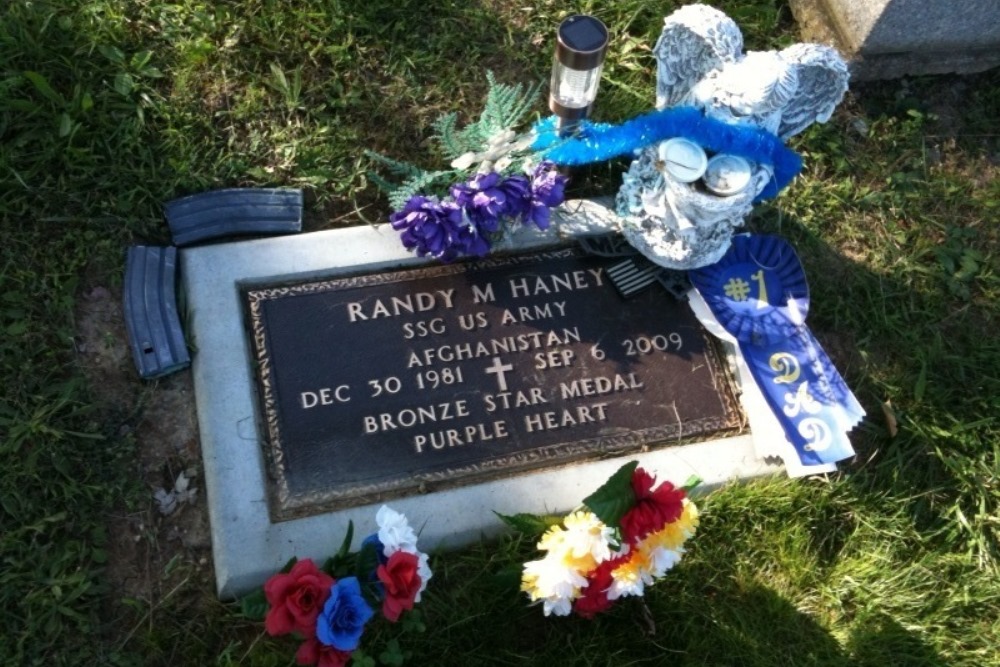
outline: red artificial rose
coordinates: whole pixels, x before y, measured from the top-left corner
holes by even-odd
[[[573,609],[578,615],[591,620],[596,614],[604,611],[612,606],[613,601],[608,598],[607,592],[613,582],[612,572],[626,557],[606,560],[602,563],[587,576],[588,585],[582,589],[581,596],[574,601]]]
[[[396,622],[403,611],[413,609],[415,598],[421,587],[421,580],[417,572],[418,564],[418,556],[400,550],[391,555],[385,565],[380,565],[377,569],[377,575],[384,587],[385,593],[382,610],[385,617],[392,622]]]
[[[634,471],[631,483],[637,500],[635,506],[624,515],[621,521],[622,532],[626,542],[636,544],[650,534],[677,520],[682,514],[685,491],[674,487],[670,482],[663,482],[654,490],[655,478],[640,467]]]
[[[342,651],[327,645],[313,637],[308,639],[300,645],[295,657],[297,664],[302,665],[317,665],[317,667],[343,667],[348,664],[351,656],[351,651]]]
[[[272,636],[282,635],[297,631],[307,638],[314,637],[316,630],[316,621],[335,581],[332,577],[319,570],[311,559],[297,561],[288,574],[275,574],[264,584],[264,592],[270,607],[265,620],[265,629]]]

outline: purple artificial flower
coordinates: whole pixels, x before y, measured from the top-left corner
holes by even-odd
[[[461,247],[461,254],[473,256],[480,258],[485,257],[489,252],[491,248],[490,241],[472,224],[468,222],[459,231],[458,239]]]
[[[543,230],[548,228],[550,220],[550,209],[564,203],[564,191],[567,178],[558,172],[557,166],[552,161],[543,161],[535,169],[532,175],[531,186],[531,197],[529,209],[525,217],[532,221],[538,228]]]
[[[456,203],[464,209],[481,234],[493,233],[499,230],[500,221],[503,217],[522,218],[528,214],[531,204],[531,187],[528,178],[518,174],[505,179],[497,172],[476,174],[469,182],[453,184],[451,191]]]
[[[494,172],[476,174],[468,183],[457,183],[452,186],[451,193],[457,205],[463,208],[472,221],[480,231],[488,233],[496,232],[499,227],[499,218],[506,214],[507,208],[507,195],[500,186],[501,174]]]
[[[529,213],[531,207],[532,195],[531,183],[527,177],[519,174],[511,176],[504,181],[501,186],[507,196],[508,207],[507,215],[522,219]]]
[[[401,211],[391,214],[389,219],[393,229],[401,232],[401,239],[405,247],[416,251],[419,256],[431,255],[444,262],[450,261],[463,254],[468,254],[481,257],[489,252],[489,243],[463,215],[463,210],[457,203],[448,201],[442,202],[416,194],[408,200]]]

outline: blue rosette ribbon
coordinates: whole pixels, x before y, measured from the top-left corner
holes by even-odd
[[[752,376],[804,466],[834,463],[854,455],[847,434],[866,414],[805,322],[810,302],[808,284],[797,254],[787,241],[775,236],[745,234],[734,236],[731,248],[717,264],[689,272],[689,278],[721,326],[735,338]]]

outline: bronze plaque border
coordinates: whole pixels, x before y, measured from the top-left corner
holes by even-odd
[[[560,249],[492,257],[472,263],[461,263],[365,273],[326,279],[286,280],[279,286],[243,286],[248,313],[259,388],[258,396],[267,437],[264,447],[271,480],[268,496],[272,521],[283,521],[406,496],[480,483],[545,468],[567,465],[588,459],[597,459],[691,443],[741,431],[746,423],[734,390],[734,381],[721,359],[717,341],[702,328],[706,358],[711,376],[724,410],[723,416],[624,432],[616,435],[557,443],[482,462],[429,473],[414,473],[410,478],[304,494],[290,493],[284,463],[274,386],[261,309],[263,301],[291,295],[369,286],[463,273],[470,268],[487,269],[536,262],[540,260],[587,256],[578,246]]]

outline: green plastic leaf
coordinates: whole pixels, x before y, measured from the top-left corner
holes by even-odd
[[[691,475],[685,482],[681,488],[688,494],[694,489],[701,484],[703,480],[696,475]]]
[[[523,572],[523,566],[519,563],[513,563],[507,565],[495,572],[492,576],[493,581],[498,588],[508,590],[519,591],[522,582]]]
[[[343,541],[336,555],[337,558],[342,558],[346,557],[350,550],[353,539],[354,532],[353,521],[349,521],[348,527]]]
[[[620,520],[636,504],[636,498],[631,485],[632,476],[638,465],[638,461],[632,461],[624,465],[617,471],[595,492],[583,500],[583,504],[588,508],[603,522],[609,527],[620,528]]]
[[[378,609],[380,605],[376,582],[371,580],[378,566],[377,546],[372,543],[365,543],[357,555],[354,570],[354,575],[361,584],[361,592],[366,601],[374,608]]]
[[[267,614],[269,607],[263,588],[259,588],[252,593],[244,597],[240,601],[240,606],[243,616],[251,620],[258,621],[264,620]]]
[[[374,543],[369,542],[364,544],[358,553],[356,562],[355,573],[358,577],[360,581],[365,581],[376,569],[378,565],[377,548]]]
[[[297,557],[293,556],[283,567],[280,571],[281,574],[285,574],[289,573],[294,566],[298,561]]]
[[[509,526],[515,530],[528,536],[540,536],[552,526],[557,525],[562,522],[562,517],[557,515],[537,515],[524,513],[512,515],[505,515],[494,512],[497,516]]]
[[[352,573],[352,564],[350,556],[350,549],[353,539],[354,532],[353,521],[349,521],[349,525],[344,538],[340,547],[334,555],[327,559],[322,568],[326,573],[338,579]]]

